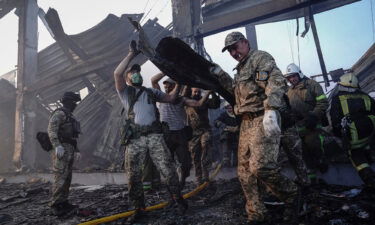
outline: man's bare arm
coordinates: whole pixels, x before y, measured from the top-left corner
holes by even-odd
[[[160,90],[161,90],[161,88],[158,82],[166,75],[163,73],[159,73],[155,75],[151,78],[151,83],[153,88]]]
[[[184,102],[185,106],[195,107],[199,107],[206,103],[210,94],[213,92],[211,91],[207,91],[206,93],[199,101],[192,99],[185,98]]]
[[[161,100],[161,102],[167,103],[171,103],[175,102],[180,91],[181,87],[177,82],[175,86],[175,87],[169,94],[165,94]]]
[[[133,39],[130,44],[129,47],[129,51],[128,55],[124,58],[116,68],[114,72],[115,85],[117,90],[119,91],[123,91],[126,87],[126,81],[124,77],[123,78],[124,73],[128,67],[131,60],[137,56],[139,52],[137,49],[136,43]]]
[[[191,87],[187,85],[184,85],[182,91],[181,96],[186,97],[190,97],[191,93]]]

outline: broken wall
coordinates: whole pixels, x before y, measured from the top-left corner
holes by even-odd
[[[0,173],[9,172],[13,168],[12,161],[13,152],[14,146],[15,132],[14,128],[15,114],[16,90],[12,84],[6,80],[0,78]]]

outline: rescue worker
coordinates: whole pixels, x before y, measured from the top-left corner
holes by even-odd
[[[210,162],[209,155],[211,140],[211,128],[209,122],[208,113],[208,109],[214,109],[219,108],[220,104],[220,100],[219,96],[213,93],[209,92],[205,94],[205,98],[208,98],[208,94],[211,94],[212,98],[205,101],[203,105],[197,106],[187,106],[186,109],[189,127],[190,125],[193,130],[193,134],[191,139],[189,143],[189,148],[195,169],[195,173],[196,181],[198,185],[202,184],[205,182],[209,181],[209,172]],[[198,101],[202,101],[202,93],[200,88],[191,88],[191,99]]]
[[[281,132],[280,127],[280,116],[278,110],[286,103],[282,100],[287,88],[286,82],[281,72],[276,65],[275,61],[271,55],[267,52],[250,49],[249,41],[239,32],[232,32],[225,37],[225,45],[221,52],[227,50],[234,59],[239,62],[235,68],[237,72],[234,79],[234,84],[230,83],[224,74],[226,73],[217,65],[211,68],[211,73],[217,76],[222,86],[233,93],[235,97],[234,111],[236,115],[242,117],[242,122],[240,128],[240,133],[238,155],[238,174],[246,199],[246,209],[248,216],[248,220],[253,224],[261,223],[268,220],[270,216],[263,202],[262,189],[262,185],[266,186],[269,190],[286,203],[286,207],[284,213],[284,220],[291,220],[295,213],[294,204],[296,200],[297,190],[297,186],[290,180],[280,173],[280,168],[277,162]],[[232,85],[233,89],[229,89]]]
[[[370,152],[375,150],[374,142],[375,138],[375,102],[373,98],[360,90],[357,77],[353,73],[349,72],[341,76],[337,86],[329,98],[330,100],[330,108],[329,113],[332,125],[334,135],[341,138],[343,141],[343,145],[348,152],[349,159],[351,160],[352,164],[357,171],[365,186],[371,188],[373,193],[375,186],[375,172],[370,168],[371,160]]]
[[[202,99],[196,100],[192,99],[181,96],[178,97],[175,102],[171,103],[159,103],[160,120],[166,124],[168,131],[164,134],[166,143],[172,154],[172,157],[176,156],[179,163],[181,165],[180,184],[181,190],[185,185],[186,178],[190,175],[191,163],[191,158],[188,146],[188,140],[186,132],[187,116],[185,110],[185,106],[190,107],[200,107],[205,104],[211,92],[206,92]],[[163,85],[166,93],[168,94],[172,92],[176,85],[175,81],[169,78],[163,81]],[[166,74],[160,73],[151,78],[152,87],[156,89],[161,90],[160,86],[158,83]]]
[[[220,139],[221,145],[223,149],[223,167],[229,167],[237,165],[237,153],[239,134],[239,123],[238,119],[234,115],[232,106],[226,101],[224,104],[225,111],[221,113],[214,123],[215,127],[221,128]]]
[[[139,52],[135,41],[132,41],[129,47],[129,53],[120,63],[114,71],[115,86],[126,113],[127,117],[126,129],[124,132],[127,139],[122,141],[126,144],[125,163],[125,168],[129,180],[128,184],[129,198],[135,209],[135,214],[129,218],[129,222],[134,222],[143,214],[145,206],[143,189],[142,184],[142,170],[147,152],[160,173],[165,177],[168,188],[172,198],[171,204],[176,205],[181,213],[185,212],[188,206],[186,201],[182,198],[175,166],[168,148],[163,138],[161,126],[157,113],[156,102],[162,102],[169,103],[174,102],[180,89],[180,85],[176,85],[175,89],[168,95],[156,89],[142,87],[143,79],[140,73],[141,69],[139,65],[135,64],[129,67],[130,63]]]
[[[285,77],[291,85],[288,90],[287,95],[291,109],[291,119],[295,122],[299,134],[302,140],[303,157],[307,167],[309,178],[313,181],[317,181],[316,174],[317,169],[324,173],[328,169],[328,165],[325,159],[324,152],[325,136],[324,131],[320,128],[323,126],[328,126],[328,121],[326,115],[328,107],[328,100],[320,84],[314,80],[308,78],[303,74],[298,66],[293,63],[288,65],[286,70]]]
[[[57,216],[62,216],[78,206],[73,205],[68,202],[69,190],[72,178],[72,168],[74,159],[79,160],[81,156],[77,146],[77,139],[80,132],[80,127],[79,123],[72,114],[77,105],[77,102],[81,101],[80,95],[73,92],[65,92],[61,100],[63,107],[56,109],[52,114],[49,120],[48,129],[48,135],[55,151],[52,156],[53,160],[53,166],[54,180],[52,186],[52,197],[49,205],[52,209],[54,214]]]

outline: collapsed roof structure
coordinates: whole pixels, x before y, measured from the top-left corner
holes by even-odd
[[[75,115],[81,123],[83,134],[78,147],[87,157],[87,161],[82,163],[87,165],[92,163],[102,165],[116,157],[119,152],[119,132],[121,125],[121,111],[122,107],[114,88],[113,73],[115,67],[127,53],[130,41],[135,38],[134,29],[129,23],[127,17],[131,17],[138,22],[142,18],[142,14],[127,14],[120,17],[110,14],[101,22],[87,31],[74,35],[65,34],[57,12],[51,8],[43,17],[50,32],[56,42],[41,51],[37,54],[35,78],[22,87],[17,83],[17,89],[21,89],[24,94],[34,96],[29,99],[35,103],[33,112],[22,110],[26,116],[33,120],[33,129],[29,131],[27,123],[21,130],[22,135],[23,148],[18,148],[14,141],[14,121],[8,119],[10,115],[14,115],[17,110],[13,107],[2,107],[2,111],[7,110],[7,114],[2,117],[0,121],[11,122],[6,126],[0,126],[5,130],[13,124],[13,128],[1,133],[3,140],[10,140],[6,143],[2,141],[1,152],[1,158],[7,161],[0,170],[6,171],[11,169],[11,156],[15,162],[22,163],[21,166],[33,169],[47,168],[49,164],[49,154],[43,151],[35,143],[35,132],[46,130],[50,113],[60,105],[59,101],[63,93],[67,91],[79,91],[87,87],[88,94],[80,103],[75,111]],[[156,20],[149,20],[143,26],[149,36],[154,38],[150,41],[156,45],[161,38],[171,34],[169,30],[158,24]],[[16,88],[4,79],[1,79],[0,104],[16,103]],[[142,56],[135,58],[135,63],[144,64],[147,59]],[[15,79],[15,72],[7,76],[8,80]],[[30,102],[23,102],[25,107]],[[37,8],[39,15],[42,10]],[[95,157],[101,159],[95,161]],[[26,6],[31,3],[25,2]]]

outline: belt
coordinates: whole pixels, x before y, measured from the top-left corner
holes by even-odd
[[[59,141],[62,143],[66,143],[71,145],[75,147],[76,149],[77,145],[77,140],[70,138],[59,138]]]
[[[143,136],[147,135],[151,133],[162,133],[162,128],[160,122],[156,121],[149,125],[144,125],[146,126],[139,125],[135,125],[134,130],[134,135],[132,136]]]
[[[243,114],[242,116],[242,120],[252,120],[256,118],[257,117],[264,115],[264,110],[260,110],[262,111],[252,112],[248,112]]]

